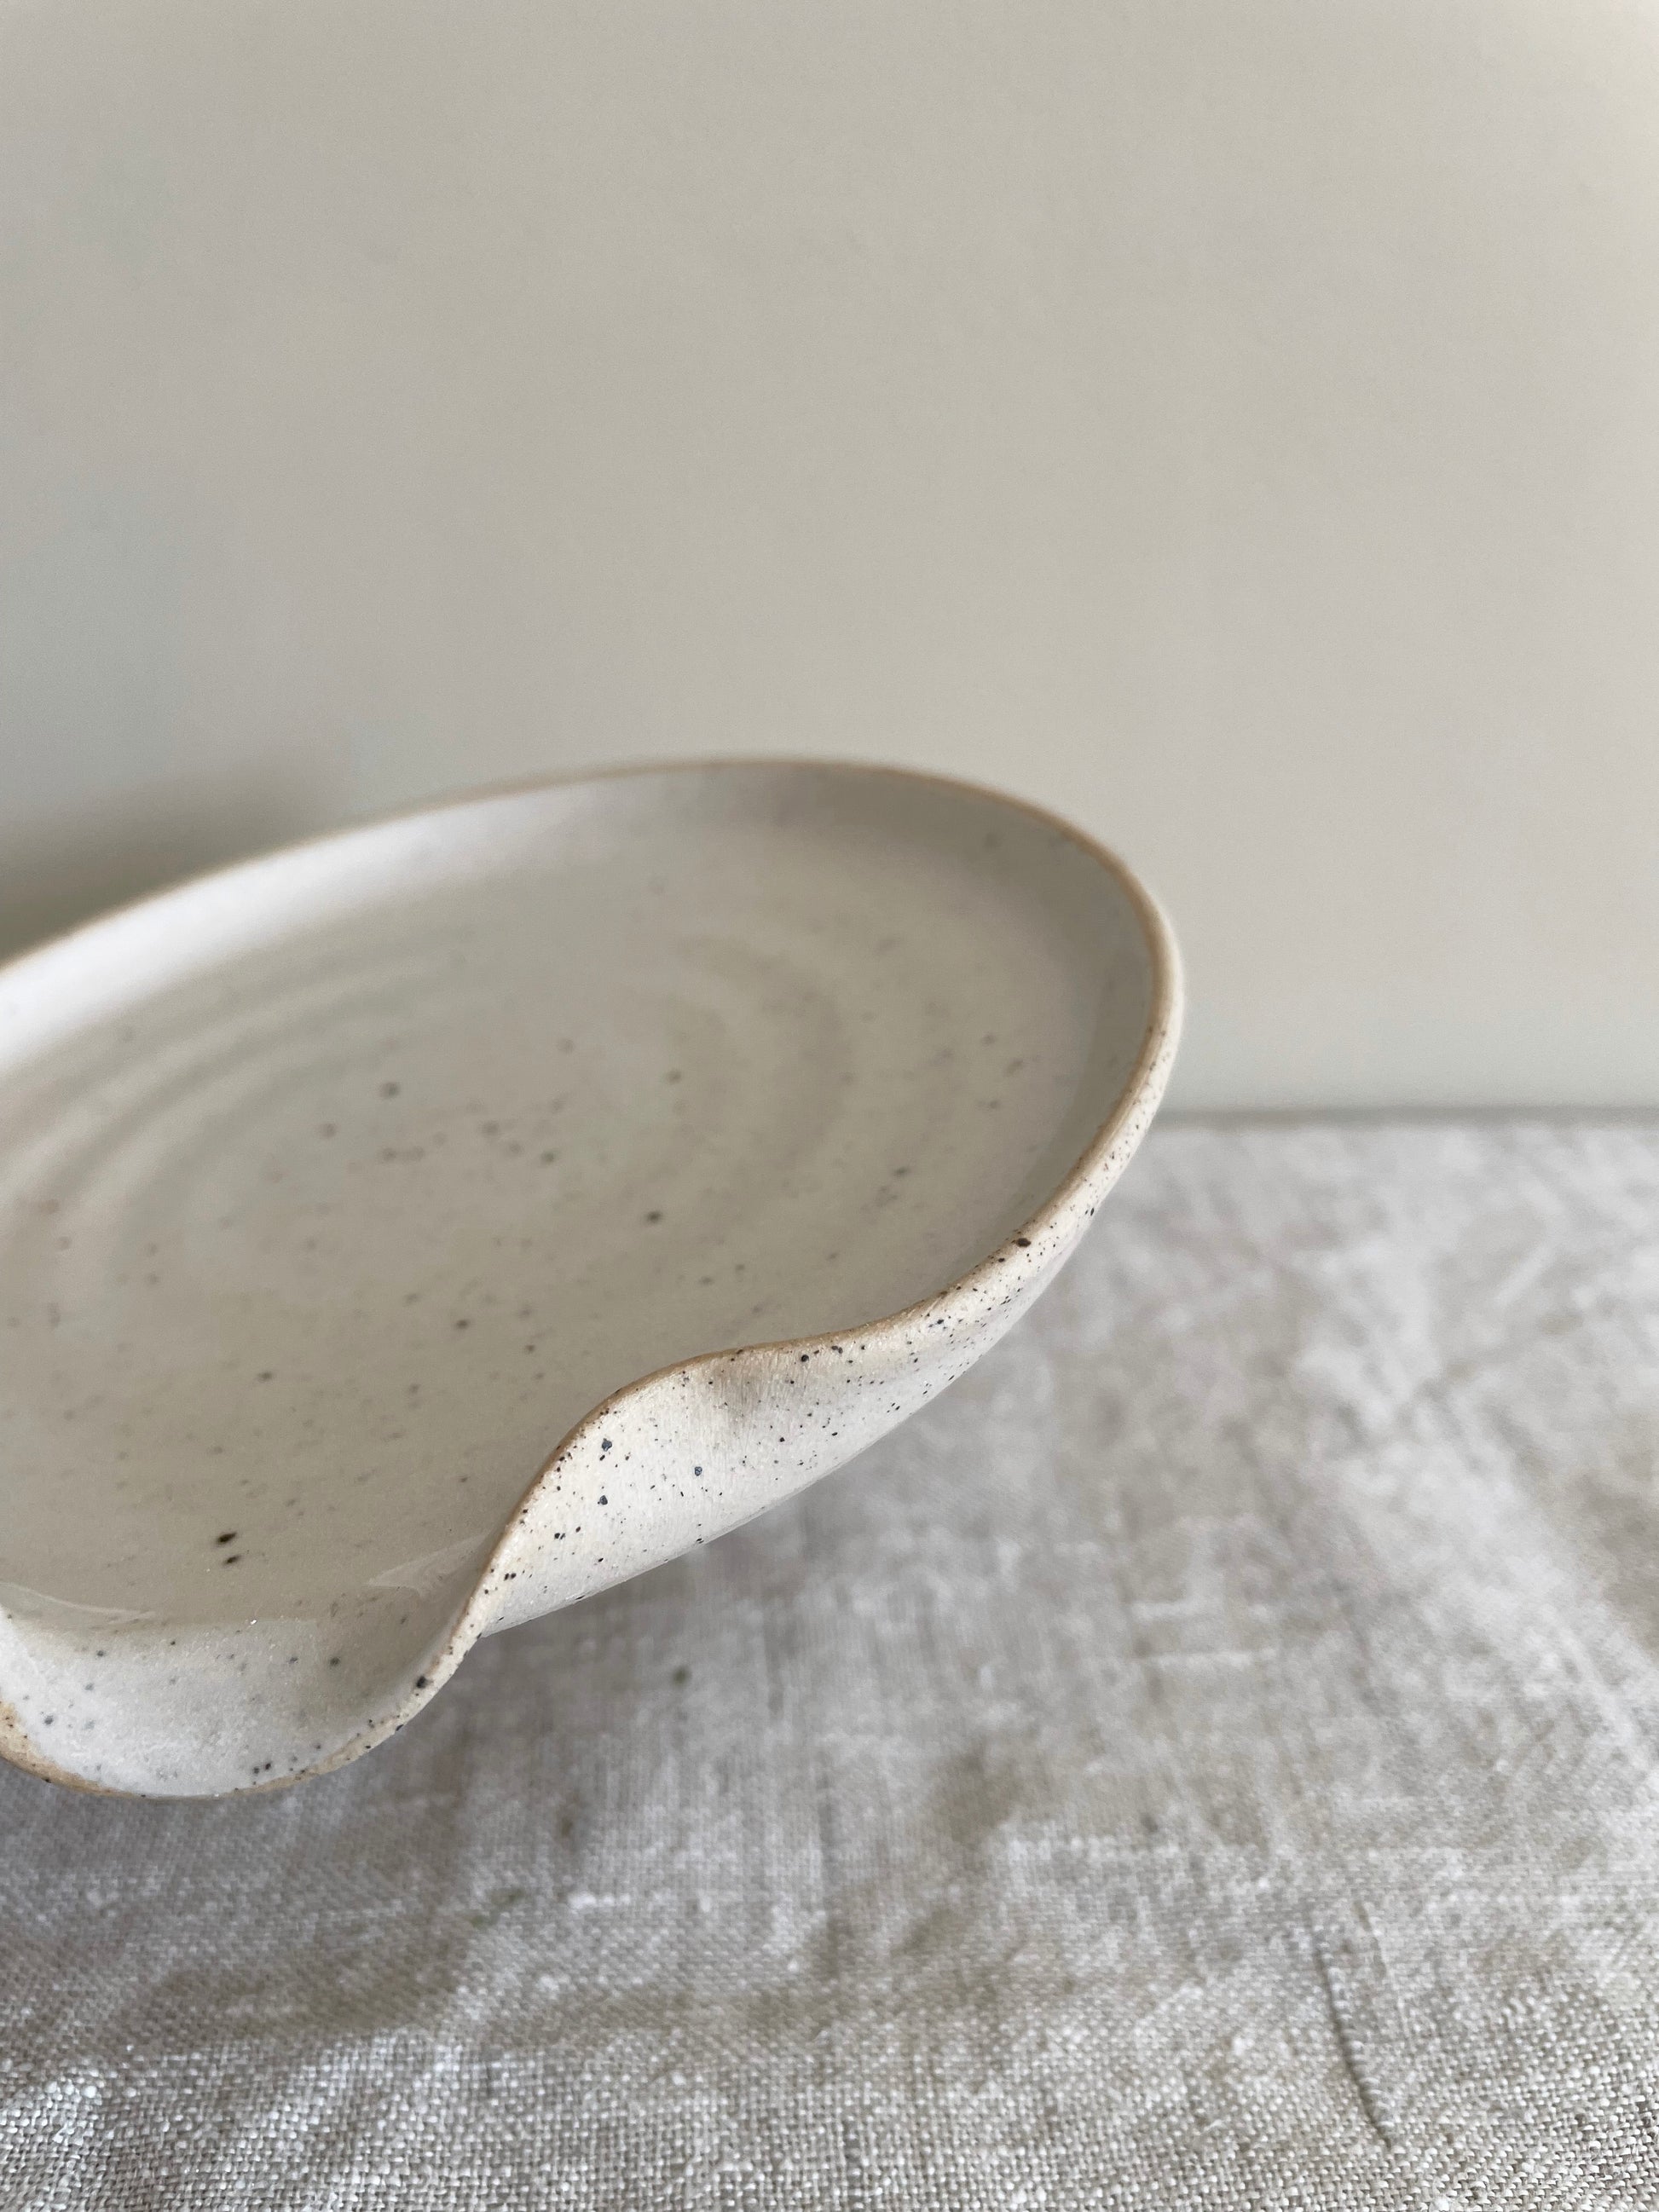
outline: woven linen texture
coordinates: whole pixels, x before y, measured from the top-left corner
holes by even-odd
[[[424,1717],[357,1766],[269,1800],[170,1805],[95,1800],[0,1770],[0,2207],[198,2212],[351,2208],[1020,2212],[1020,2208],[1328,2208],[1334,2212],[1659,2205],[1659,1130],[1645,1125],[1334,1125],[1170,1127],[1156,1133],[1066,1274],[1004,1345],[943,1400],[845,1474],[690,1559],[478,1649]]]

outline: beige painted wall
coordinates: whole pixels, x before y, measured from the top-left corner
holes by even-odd
[[[1075,813],[1144,865],[1178,917],[1194,983],[1184,1103],[1659,1101],[1659,12],[1639,0],[0,0],[0,937],[12,943],[126,890],[292,831],[473,781],[659,751],[780,749],[889,757],[994,779]]]

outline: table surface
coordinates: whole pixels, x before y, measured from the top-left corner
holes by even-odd
[[[1659,2203],[1659,1125],[1425,1122],[1168,1126],[1156,1133],[1068,1271],[1003,1346],[940,1401],[842,1475],[691,1559],[482,1647],[408,1733],[354,1768],[269,1800],[167,1806],[86,1798],[0,1770],[0,2208],[889,2208],[889,2212],[1012,2212],[1018,2207],[1584,2208]]]

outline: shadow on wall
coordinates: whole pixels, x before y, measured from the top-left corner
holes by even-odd
[[[96,915],[186,878],[295,840],[328,826],[332,817],[320,781],[295,769],[272,766],[195,777],[150,787],[128,800],[118,825],[111,823],[107,798],[82,815],[68,814],[25,830],[0,830],[0,959],[8,959]]]

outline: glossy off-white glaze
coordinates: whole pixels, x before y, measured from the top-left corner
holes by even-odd
[[[480,1635],[574,1600],[720,1533],[859,1451],[958,1374],[1006,1328],[1066,1255],[1151,1118],[1174,1049],[1180,993],[1174,947],[1156,908],[1119,863],[1058,821],[971,787],[865,767],[736,762],[647,770],[472,799],[327,840],[212,877],[88,927],[0,973],[0,1747],[37,1772],[104,1790],[173,1796],[261,1788],[338,1765],[403,1725]]]

